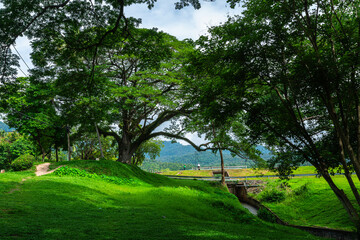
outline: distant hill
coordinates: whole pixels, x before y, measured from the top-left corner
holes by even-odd
[[[16,130],[14,128],[10,128],[9,126],[4,123],[0,121],[0,130],[4,130],[6,132],[12,132]]]
[[[219,154],[215,154],[210,151],[203,152],[199,152],[195,150],[192,146],[188,145],[183,145],[179,143],[172,143],[169,141],[164,141],[164,147],[161,152],[160,157],[156,159],[161,162],[174,163],[190,164],[195,166],[199,163],[203,166],[220,166],[220,158]],[[251,166],[252,162],[246,159],[243,159],[239,157],[232,157],[229,151],[223,151],[225,165],[231,166],[238,165],[244,165]],[[258,148],[263,154],[262,156],[265,160],[271,157],[270,151],[259,145]]]

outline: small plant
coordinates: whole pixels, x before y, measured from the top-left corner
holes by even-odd
[[[308,185],[307,183],[303,185],[298,188],[294,189],[293,192],[294,195],[299,196],[307,193],[308,191]]]
[[[258,211],[257,216],[261,219],[268,222],[275,223],[276,221],[276,217],[269,211],[265,208],[260,208]]]
[[[33,166],[33,161],[36,159],[31,155],[22,155],[14,160],[11,164],[11,168],[15,171],[27,170]]]
[[[274,188],[274,189],[264,191],[261,193],[260,200],[264,202],[280,202],[284,200],[285,200],[285,192],[283,191],[278,190]]]

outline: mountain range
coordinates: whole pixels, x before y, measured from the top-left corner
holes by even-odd
[[[154,160],[146,159],[141,167],[145,170],[152,170],[156,171],[167,168],[171,170],[177,170],[182,169],[185,164],[188,169],[196,167],[198,163],[202,166],[220,166],[220,158],[219,154],[215,154],[210,151],[199,152],[195,150],[192,146],[188,145],[183,145],[179,143],[173,143],[169,141],[164,141],[163,144],[164,146],[161,151],[159,156]],[[241,158],[237,156],[233,157],[229,151],[223,151],[224,163],[227,166],[244,166],[251,167],[253,164],[251,160]],[[268,150],[262,146],[259,146],[256,148],[262,152],[262,158],[266,160],[271,158],[271,154],[269,150]]]
[[[10,128],[9,126],[4,123],[0,121],[0,130],[4,130],[6,132],[11,132],[15,130],[14,128]]]

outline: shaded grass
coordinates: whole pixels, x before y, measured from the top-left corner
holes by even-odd
[[[26,178],[35,176],[33,172],[28,171],[25,171],[21,172],[9,172],[1,174],[0,175],[0,183],[1,181],[0,188],[0,194],[3,194],[10,191],[10,190],[15,188],[19,185],[22,180]]]
[[[284,201],[271,203],[267,202],[262,203],[272,210],[283,220],[293,224],[307,226],[316,226],[327,227],[346,230],[355,231],[356,229],[342,205],[323,178],[307,177],[305,178],[294,178],[289,181],[290,188],[279,190],[286,192],[286,197]],[[333,177],[335,183],[346,192],[355,205],[356,202],[347,183],[346,178],[342,176]],[[281,182],[278,180],[271,180],[267,187],[269,189],[278,187]],[[359,181],[354,177],[353,179],[357,186],[360,187]],[[261,200],[262,193],[261,193],[255,197]]]
[[[119,167],[118,171],[107,169],[112,163],[81,162],[69,164],[85,167],[90,170],[92,169],[99,174],[110,171],[118,177],[129,168],[134,174],[134,178],[146,180],[146,184],[137,186],[129,185],[117,185],[98,179],[70,176],[58,177],[52,174],[39,177],[33,177],[22,184],[19,191],[9,194],[0,193],[0,239],[205,239],[317,239],[311,235],[295,229],[265,223],[251,215],[242,207],[234,196],[226,192],[220,187],[212,187],[207,182],[172,180],[162,176],[148,175],[135,168]],[[25,173],[7,173],[0,177],[0,187],[3,183],[20,181]],[[100,169],[96,164],[102,165]],[[127,173],[126,177],[132,177]]]

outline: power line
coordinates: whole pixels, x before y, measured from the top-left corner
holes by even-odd
[[[19,66],[18,68],[27,78],[28,76]]]
[[[16,48],[14,44],[12,45],[15,50],[16,51],[18,55],[30,71],[30,68],[25,61]]]

